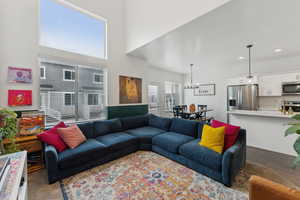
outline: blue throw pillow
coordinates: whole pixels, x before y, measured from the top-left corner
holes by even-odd
[[[152,114],[150,114],[149,117],[149,126],[150,126],[161,129],[167,131],[169,130],[171,122],[171,119],[167,118],[159,117]]]
[[[189,136],[196,138],[198,137],[198,122],[189,120],[174,118],[172,120],[171,128],[170,126],[170,131],[183,134]]]
[[[120,119],[113,119],[111,120],[107,120],[95,121],[94,124],[94,133],[95,137],[101,136],[105,135],[109,133],[120,132],[122,131],[122,125]]]
[[[133,129],[141,127],[148,126],[148,115],[138,115],[140,116],[135,116],[122,118],[120,119],[122,123],[123,130]]]

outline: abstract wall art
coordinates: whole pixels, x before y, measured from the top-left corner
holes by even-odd
[[[32,104],[32,91],[30,90],[8,90],[8,105],[13,107],[18,106],[31,106]]]
[[[143,103],[142,102],[142,79],[133,77],[123,76],[119,76],[119,82],[120,104]]]
[[[8,67],[8,76],[7,78],[9,83],[32,83],[32,69],[24,68],[12,67]]]

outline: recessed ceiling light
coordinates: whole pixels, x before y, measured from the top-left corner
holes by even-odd
[[[241,56],[237,59],[242,60],[244,60],[246,58]]]
[[[278,48],[273,50],[275,51],[273,52],[278,53],[283,51],[283,49]]]

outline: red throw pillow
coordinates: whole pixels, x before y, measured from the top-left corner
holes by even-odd
[[[37,136],[39,140],[55,147],[58,152],[61,152],[67,149],[67,145],[64,142],[59,135],[57,131],[58,128],[65,128],[67,127],[64,122],[60,122],[60,123],[48,130],[43,132],[43,133],[37,135]]]
[[[225,126],[225,134],[224,147],[223,151],[225,151],[233,145],[234,145],[237,139],[240,129],[240,127],[239,126],[235,126],[222,122],[215,120],[213,120],[211,124],[212,127],[216,128],[220,127]]]
[[[77,125],[72,125],[72,126],[65,128],[58,128],[57,130],[59,134],[65,143],[72,149],[76,148],[78,146],[82,143],[86,141],[87,140],[83,133],[82,132],[78,127]]]

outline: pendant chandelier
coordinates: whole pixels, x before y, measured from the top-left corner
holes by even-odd
[[[185,85],[184,88],[185,89],[193,89],[198,88],[196,87],[200,84],[194,84],[193,81],[193,70],[194,64],[190,64],[190,69],[191,67],[190,72],[190,82]]]

